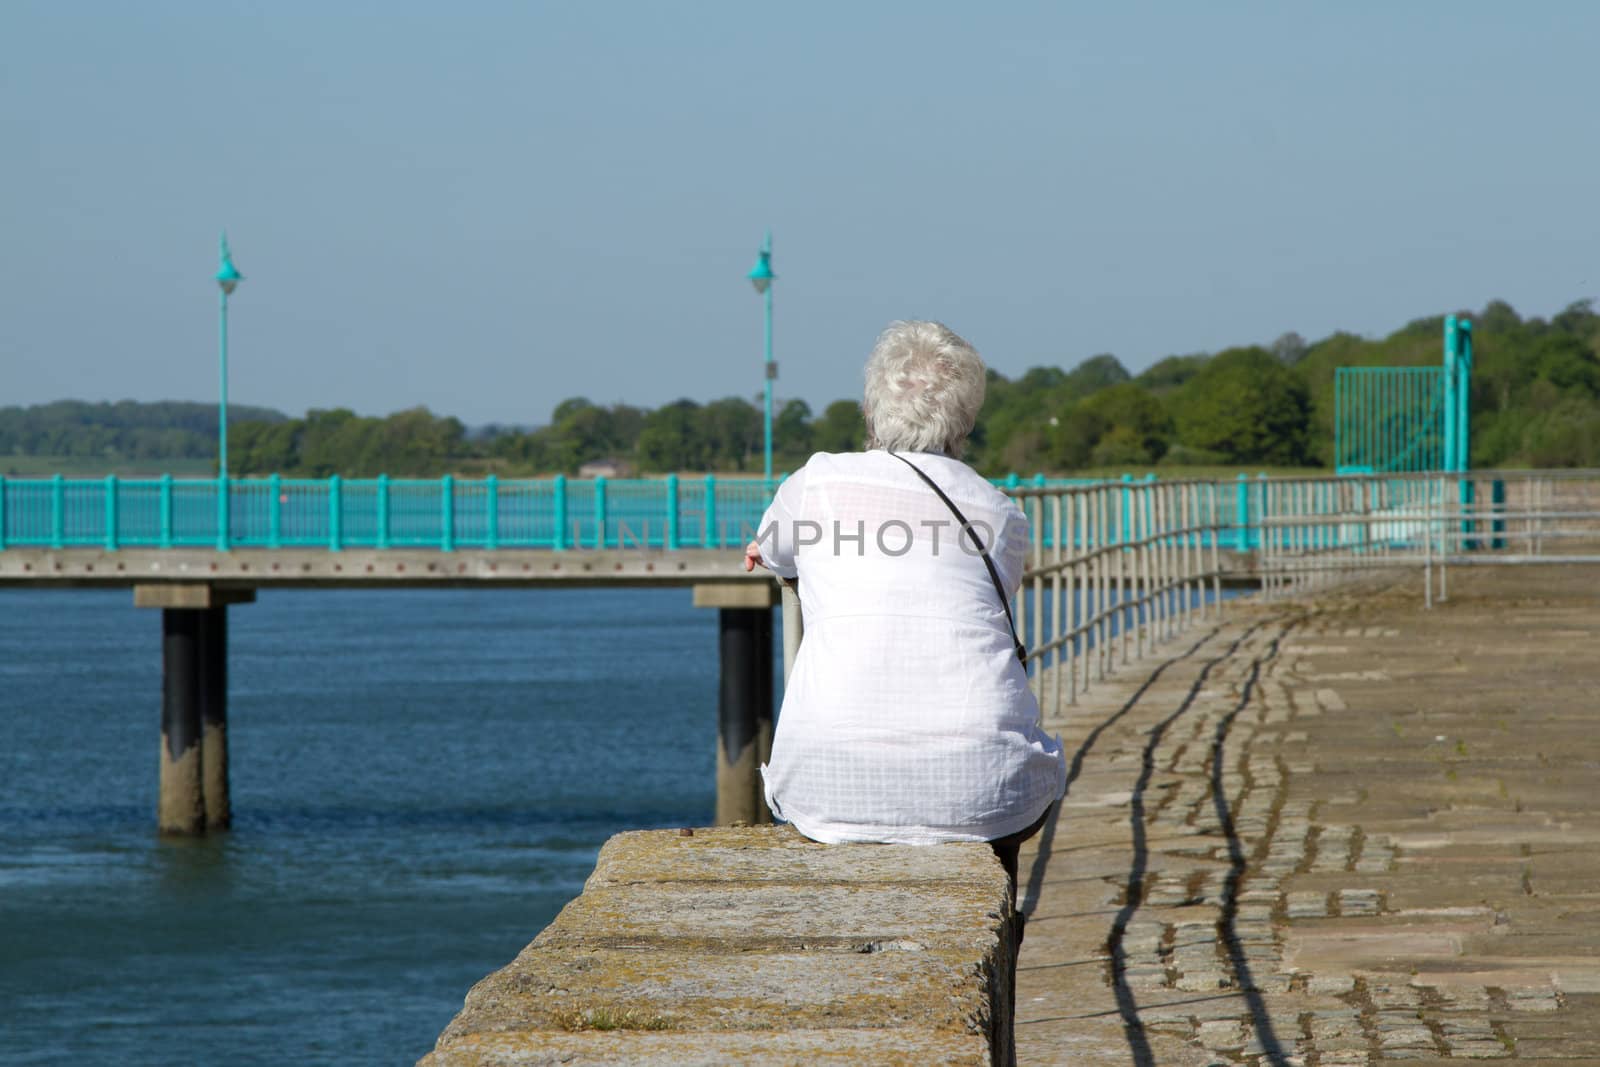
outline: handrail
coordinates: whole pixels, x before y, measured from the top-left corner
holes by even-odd
[[[1395,567],[1422,569],[1430,605],[1436,581],[1442,598],[1448,565],[1582,560],[1600,564],[1600,471],[1485,471],[1456,473],[1352,474],[1227,481],[1109,482],[1086,487],[1008,488],[1031,519],[1033,536],[1014,615],[1027,630],[1029,680],[1044,709],[1076,700],[1078,693],[1214,611],[1220,594],[1222,548],[1254,549],[1253,570],[1267,599],[1313,593],[1332,583]],[[1560,556],[1546,552],[1546,545],[1559,545]]]
[[[289,478],[274,474],[266,477],[176,478],[169,475],[147,478],[0,478],[0,552],[7,548],[215,548],[219,551],[258,549],[408,549],[459,550],[607,548],[698,549],[739,547],[755,533],[777,480],[709,475],[693,490],[671,475],[661,478],[532,479],[468,478]],[[1021,501],[1062,493],[1132,493],[1137,487],[1213,485],[1202,480],[1035,479],[994,481]],[[1222,490],[1236,497],[1241,515],[1259,511],[1259,481],[1243,481]],[[1230,548],[1251,549],[1256,531],[1242,525],[1221,535]],[[1113,515],[1119,551],[1142,547],[1121,534],[1126,519]],[[1058,539],[1053,527],[1043,537],[1052,548]]]

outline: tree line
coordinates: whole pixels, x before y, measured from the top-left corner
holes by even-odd
[[[65,400],[40,405],[0,407],[0,456],[18,455],[146,460],[209,458],[215,457],[218,424],[215,404],[165,401],[148,404],[127,400],[110,404]],[[286,422],[288,416],[263,407],[230,406],[230,426],[241,420],[270,424]]]
[[[1110,354],[1093,356],[1071,368],[1036,366],[1014,380],[990,371],[987,396],[967,457],[984,473],[1253,465],[1326,468],[1333,463],[1334,370],[1342,366],[1437,366],[1440,360],[1443,317],[1431,315],[1377,340],[1340,332],[1311,344],[1292,332],[1271,343],[1162,359],[1135,376]],[[685,398],[655,409],[570,398],[555,405],[547,424],[534,429],[491,426],[470,430],[459,420],[418,408],[383,417],[362,416],[346,409],[314,410],[297,419],[264,409],[230,408],[230,465],[237,474],[438,476],[443,473],[521,475],[574,473],[585,463],[614,459],[643,474],[676,471],[760,472],[764,421],[755,401],[731,396],[704,404]],[[1472,315],[1476,356],[1471,397],[1473,466],[1600,466],[1600,319],[1589,300],[1575,303],[1549,319],[1523,318],[1507,303],[1496,300]],[[0,453],[146,459],[215,455],[215,407],[201,404],[67,403],[0,409]],[[788,400],[774,414],[775,467],[793,470],[813,452],[859,449],[865,433],[857,400],[847,398],[815,412],[803,400]]]

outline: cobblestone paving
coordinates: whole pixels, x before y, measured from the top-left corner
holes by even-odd
[[[1600,573],[1552,567],[1451,572],[1451,600],[1424,613],[1419,581],[1351,589],[1306,600],[1234,605],[1222,623],[1194,628],[1086,695],[1051,725],[1075,753],[1068,795],[1056,819],[1023,854],[1024,906],[1031,915],[1019,965],[1016,1015],[1019,1064],[1287,1064],[1346,1067],[1392,1061],[1494,1060],[1600,1064],[1600,732],[1595,726],[1600,677]]]

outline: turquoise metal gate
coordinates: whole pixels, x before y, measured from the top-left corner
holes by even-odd
[[[1339,474],[1379,474],[1469,470],[1469,398],[1472,361],[1471,321],[1450,316],[1445,319],[1443,364],[1438,367],[1337,368],[1335,386],[1335,467]]]

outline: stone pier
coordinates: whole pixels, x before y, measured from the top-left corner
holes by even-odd
[[[514,961],[477,984],[423,1066],[478,1067],[485,1065],[745,1064],[1004,1065],[1011,1059],[1009,976],[1015,959],[1007,878],[988,846],[976,843],[932,847],[815,845],[785,826],[624,833],[608,841],[584,890]]]
[[[1019,959],[1016,1039],[1021,1064],[1300,1064],[1318,1067],[1497,1060],[1600,1063],[1600,745],[1595,694],[1600,691],[1600,572],[1571,567],[1454,568],[1448,601],[1424,612],[1420,581],[1348,589],[1312,600],[1234,606],[1223,626],[1197,629],[1088,695],[1052,724],[1075,754],[1069,796],[1058,818],[1023,857],[1028,934]]]

